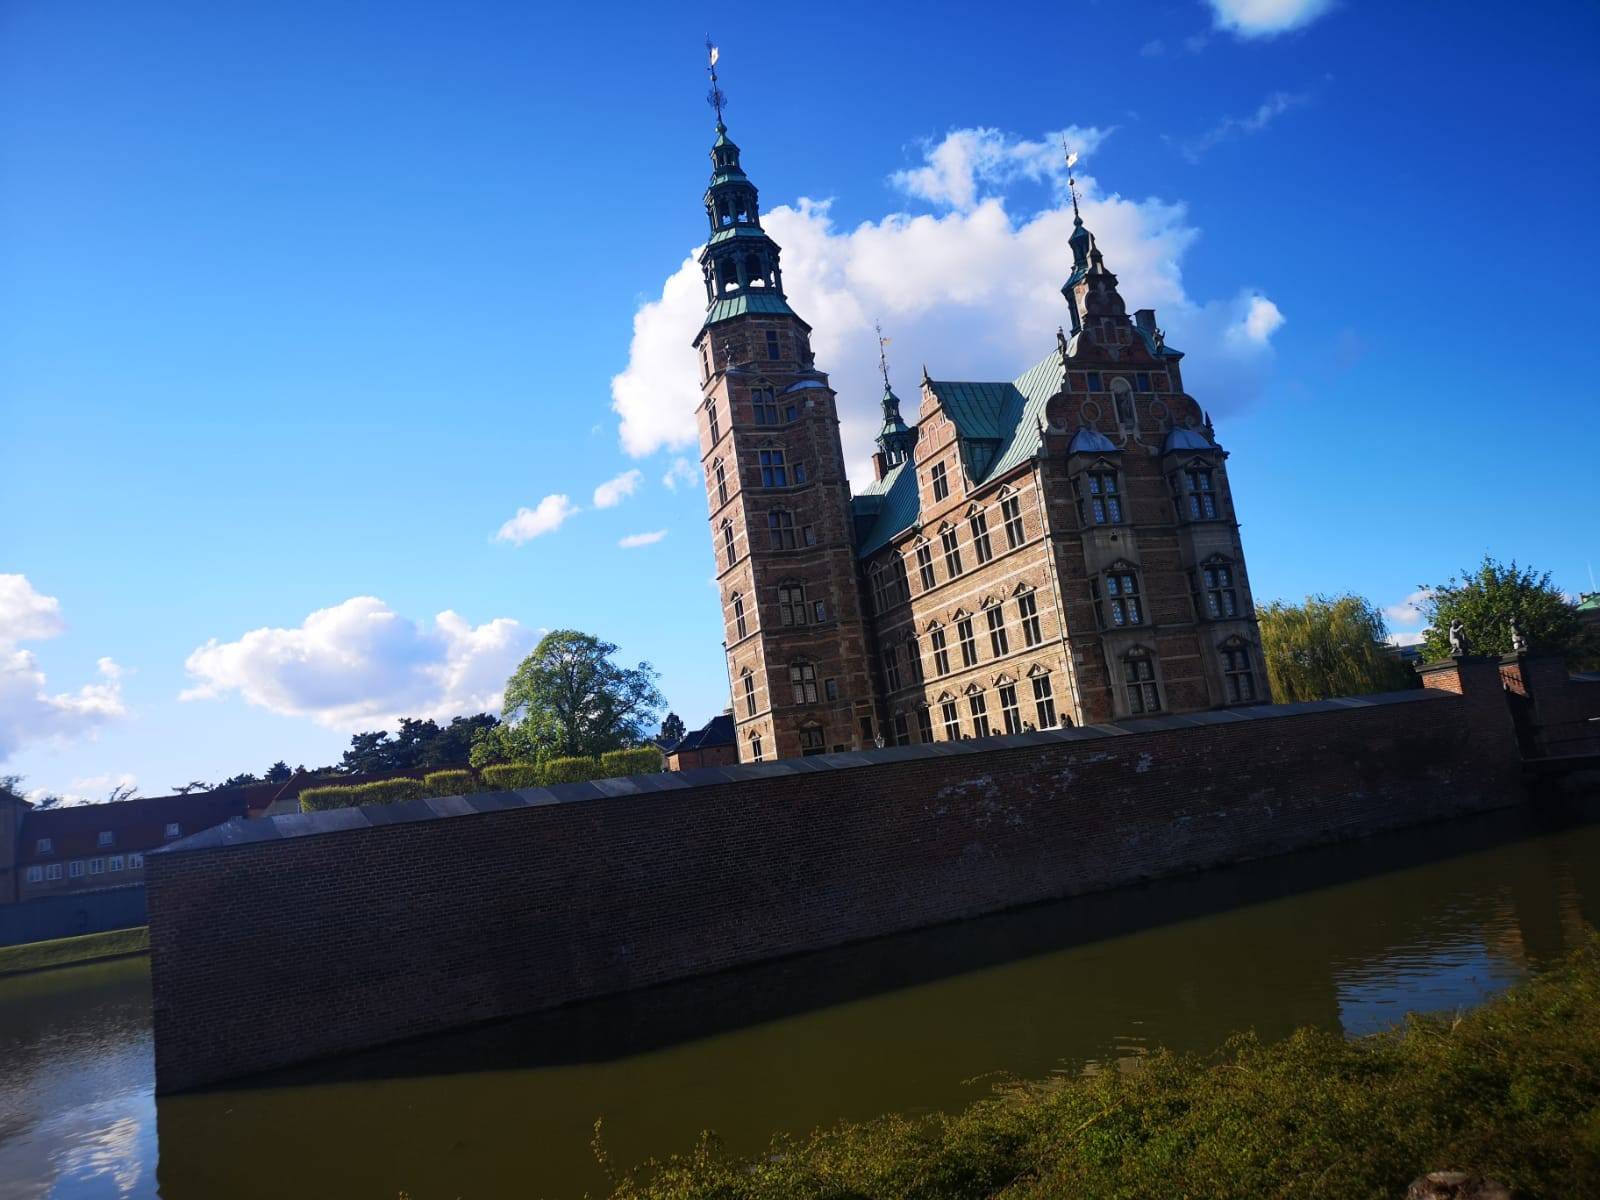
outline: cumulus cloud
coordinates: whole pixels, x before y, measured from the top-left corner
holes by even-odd
[[[634,469],[622,473],[596,487],[593,494],[593,503],[596,508],[607,509],[615,507],[635,492],[642,479],[642,472]]]
[[[503,683],[532,645],[535,633],[509,617],[474,626],[453,611],[441,612],[431,623],[409,620],[375,597],[363,596],[311,613],[298,627],[256,629],[229,643],[211,639],[188,656],[185,666],[195,684],[180,695],[183,700],[211,700],[236,693],[248,703],[282,715],[308,717],[323,726],[340,730],[368,729],[392,724],[401,716],[441,718],[501,708]]]
[[[520,507],[515,515],[501,526],[494,539],[521,545],[532,539],[554,531],[581,510],[564,494],[552,494],[541,499],[535,508]]]
[[[1015,214],[1001,195],[984,194],[968,208],[959,203],[964,182],[942,185],[952,198],[938,214],[895,212],[846,230],[836,226],[828,203],[804,199],[768,210],[763,223],[784,251],[784,282],[793,307],[813,325],[812,347],[838,393],[845,453],[857,483],[863,482],[878,417],[876,318],[892,338],[891,377],[913,416],[921,365],[937,378],[1012,379],[1055,348],[1055,329],[1069,318],[1059,288],[1068,271],[1072,210],[1058,190],[1040,211]],[[1093,230],[1130,307],[1156,307],[1170,344],[1185,351],[1185,384],[1214,415],[1235,411],[1258,398],[1272,354],[1271,337],[1284,318],[1270,299],[1248,288],[1231,297],[1197,301],[1184,288],[1180,262],[1199,234],[1182,203],[1101,193],[1093,177],[1080,174],[1084,219]],[[695,445],[698,374],[690,343],[704,315],[704,291],[695,257],[689,256],[636,315],[629,364],[611,383],[622,447],[636,457]],[[990,186],[974,165],[970,181],[979,194]],[[958,131],[949,137],[964,147],[981,131]],[[949,161],[928,150],[929,164]]]
[[[1269,96],[1249,115],[1242,117],[1225,117],[1205,132],[1184,142],[1180,149],[1184,157],[1191,163],[1197,163],[1204,154],[1219,144],[1243,136],[1262,131],[1278,117],[1291,109],[1307,102],[1310,97],[1309,93],[1293,93],[1278,91]]]
[[[911,196],[961,210],[974,208],[982,191],[997,192],[1018,180],[1064,179],[1063,143],[1085,157],[1095,152],[1110,131],[1094,127],[1071,126],[1064,130],[1050,133],[1039,140],[1016,139],[995,128],[957,129],[938,142],[923,141],[924,166],[894,172],[890,181]]]
[[[1424,620],[1424,606],[1434,593],[1432,588],[1423,587],[1414,591],[1397,603],[1384,607],[1383,612],[1388,621],[1397,625],[1418,625]],[[1391,637],[1391,642],[1401,635],[1397,634]],[[1414,644],[1411,642],[1397,642],[1395,644]],[[1420,640],[1420,632],[1415,639]]]
[[[127,795],[137,793],[137,777],[130,773],[124,772],[79,777],[72,779],[67,789],[52,793],[48,788],[36,788],[26,792],[26,798],[36,803],[54,795],[62,807],[101,803],[107,800],[114,791]]]
[[[668,532],[666,529],[627,535],[620,539],[618,544],[620,548],[627,549],[637,548],[658,543],[666,537]]]
[[[1332,9],[1334,0],[1209,0],[1215,26],[1244,38],[1258,38],[1269,37],[1305,26]]]
[[[674,459],[662,478],[662,483],[668,490],[676,491],[679,486],[693,486],[700,482],[699,472],[687,458],[681,456]]]
[[[1390,644],[1399,647],[1405,647],[1418,645],[1424,640],[1425,634],[1421,629],[1412,631],[1395,631],[1390,634],[1388,640]]]
[[[66,631],[58,598],[39,593],[24,575],[0,573],[0,761],[27,743],[68,739],[92,734],[104,725],[127,715],[121,693],[122,670],[111,658],[101,657],[96,664],[100,680],[82,685],[75,691],[50,692],[45,674],[32,651],[21,648],[20,643],[50,639]]]

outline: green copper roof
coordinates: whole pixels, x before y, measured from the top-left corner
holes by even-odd
[[[722,242],[741,237],[764,239],[768,236],[763,230],[754,225],[739,225],[720,229],[709,238],[707,245],[716,245]]]
[[[746,314],[794,315],[784,298],[775,294],[770,295],[745,293],[740,295],[718,299],[708,309],[703,325],[708,326]]]
[[[867,557],[889,543],[896,535],[916,524],[920,503],[914,463],[904,462],[893,467],[881,480],[874,481],[851,501],[855,516],[873,521],[857,547],[858,557]]]
[[[749,177],[741,170],[727,172],[720,172],[713,175],[708,186],[708,191],[722,184],[734,183],[749,184]]]
[[[1577,610],[1585,612],[1600,611],[1600,592],[1581,595],[1579,603],[1575,606]]]

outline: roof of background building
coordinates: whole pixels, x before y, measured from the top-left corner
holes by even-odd
[[[702,750],[735,744],[735,730],[732,714],[724,712],[714,717],[703,727],[687,734],[671,749],[670,753],[680,753],[685,751]]]
[[[18,862],[32,864],[106,854],[150,850],[176,839],[166,836],[167,824],[177,823],[181,838],[248,813],[249,803],[243,788],[220,791],[33,810],[24,816],[19,843]],[[39,854],[38,843],[40,839],[50,839],[50,852]],[[98,838],[103,831],[112,834],[111,845],[102,845]]]

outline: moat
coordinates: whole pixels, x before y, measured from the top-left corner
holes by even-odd
[[[1470,1007],[1573,945],[1600,916],[1600,804],[1584,818],[1520,810],[1319,850],[1200,876],[1022,910],[372,1052],[204,1092],[154,1099],[147,962],[127,960],[0,981],[0,1189],[4,1197],[239,1197],[574,1197],[607,1191],[590,1145],[597,1117],[615,1167],[689,1147],[699,1129],[714,1128],[734,1151],[758,1151],[771,1134],[880,1113],[957,1107],[984,1091],[994,1070],[1032,1077],[1136,1060],[1156,1044],[1210,1051],[1233,1031],[1250,1028],[1270,1039],[1306,1023],[1359,1035],[1398,1021],[1406,1010]]]

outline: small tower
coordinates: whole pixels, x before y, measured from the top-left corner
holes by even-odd
[[[881,480],[890,469],[912,460],[918,436],[918,430],[907,426],[901,415],[899,399],[892,390],[887,367],[886,350],[889,340],[882,335],[881,326],[876,326],[880,350],[880,370],[884,386],[882,401],[883,424],[876,439],[878,451],[873,457],[876,477]]]
[[[791,309],[784,294],[779,249],[761,227],[757,189],[742,169],[739,148],[728,136],[716,74],[717,52],[710,45],[711,101],[717,112],[711,181],[703,197],[710,235],[700,260],[706,288],[707,314],[693,343],[699,355],[703,396],[698,422],[718,580],[725,618],[726,648],[739,755],[745,762],[871,746],[879,733],[852,535],[853,529],[834,393],[814,362],[807,324]]]

